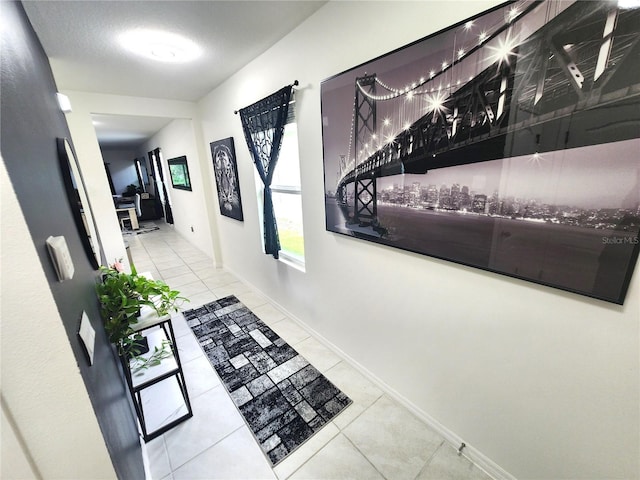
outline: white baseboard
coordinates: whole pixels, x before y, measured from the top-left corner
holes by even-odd
[[[142,458],[143,462],[145,476],[145,480],[157,480],[152,478],[151,468],[146,443],[143,438],[142,428],[138,420],[136,420],[138,428],[139,434],[139,439],[141,447]]]
[[[347,354],[285,308],[238,274],[230,269],[223,267],[257,292],[269,299],[269,301],[302,328],[354,368],[388,395],[406,408],[441,436],[457,451],[464,441],[465,445],[461,455],[468,459],[495,480],[517,480],[515,477],[474,447],[466,442],[462,438],[429,415],[391,387]]]
[[[473,446],[468,445],[460,436],[443,425],[414,404],[348,355],[319,334],[276,304],[281,309],[303,328],[304,328],[318,340],[347,362],[388,395],[406,408],[441,436],[453,447],[457,450],[463,442],[466,444],[461,454],[490,476],[496,480],[517,480],[517,479]]]

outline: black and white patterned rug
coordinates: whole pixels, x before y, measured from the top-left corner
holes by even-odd
[[[234,296],[229,296],[198,308],[183,312],[187,322],[194,332],[200,344],[261,447],[274,466],[281,461],[350,404],[351,400],[255,315]]]
[[[153,222],[139,222],[139,227],[137,230],[133,230],[129,227],[125,228],[122,232],[123,236],[139,235],[148,233],[159,230],[159,227]]]

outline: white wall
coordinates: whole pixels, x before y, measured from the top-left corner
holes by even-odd
[[[134,159],[138,157],[135,149],[117,149],[103,148],[101,150],[103,161],[109,165],[109,169],[115,189],[115,193],[119,195],[123,194],[129,184],[139,185],[138,179],[134,163]]]
[[[44,478],[49,479],[79,478],[112,479],[116,476],[89,398],[52,295],[5,167],[4,161],[0,161],[0,174],[2,198],[2,279],[1,340],[2,362],[2,469],[0,476],[4,479]]]
[[[617,306],[502,276],[325,232],[320,97],[320,81],[498,4],[490,0],[466,2],[330,2],[296,30],[199,102],[204,148],[212,141],[233,135],[235,141],[245,222],[218,217],[218,239],[224,266],[252,283],[367,370],[424,418],[441,425],[451,440],[465,442],[476,456],[497,473],[522,478],[639,478],[639,364],[640,272],[636,271],[624,306]],[[238,117],[232,113],[289,83],[298,78],[297,105],[305,229],[306,274],[262,254],[253,169]],[[207,165],[209,182],[213,182],[212,166]]]
[[[190,119],[176,119],[171,122],[141,147],[140,151],[150,151],[160,147],[162,154],[163,174],[166,188],[171,202],[175,230],[213,259],[214,255],[213,244],[211,235],[209,211],[213,205],[205,188],[209,188],[207,176],[202,174],[202,166],[207,164],[208,160],[206,156],[202,156],[198,147],[200,138],[194,128],[194,121]],[[167,161],[172,158],[186,156],[192,187],[191,191],[176,189],[172,187]]]
[[[32,460],[24,443],[18,438],[19,432],[16,432],[8,417],[9,412],[5,412],[4,402],[1,411],[1,419],[0,430],[2,433],[2,448],[0,462],[0,474],[2,478],[7,479],[25,479],[24,480],[37,478],[34,468]]]

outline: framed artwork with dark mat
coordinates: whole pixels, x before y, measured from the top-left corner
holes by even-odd
[[[235,150],[233,137],[229,137],[224,139],[212,142],[210,144],[219,203],[221,214],[228,217],[243,221],[243,215],[241,199]]]

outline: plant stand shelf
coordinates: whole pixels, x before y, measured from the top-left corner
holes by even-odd
[[[161,360],[160,364],[150,366],[135,373],[135,360],[120,356],[126,380],[141,428],[144,441],[147,442],[166,432],[175,426],[193,416],[192,409],[188,394],[170,315],[158,317],[150,307],[143,307],[137,324],[133,326],[134,331],[146,337],[150,348],[149,352],[140,357],[147,358],[152,355],[155,347],[162,348],[162,341],[169,341],[171,345],[171,355]]]

